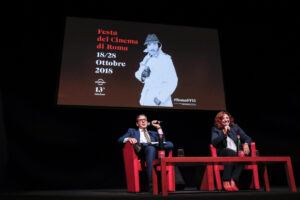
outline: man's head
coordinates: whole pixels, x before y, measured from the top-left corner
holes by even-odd
[[[136,124],[138,128],[142,129],[146,129],[148,125],[148,123],[146,115],[142,114],[141,114],[137,116],[136,120]]]
[[[145,51],[149,53],[152,56],[157,56],[159,51],[159,49],[161,45],[161,44],[156,35],[154,34],[148,34],[144,43],[147,47]]]

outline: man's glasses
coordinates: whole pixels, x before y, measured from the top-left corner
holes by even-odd
[[[140,119],[136,120],[139,122],[147,121],[147,119]]]

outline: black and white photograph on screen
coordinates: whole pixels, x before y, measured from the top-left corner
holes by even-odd
[[[144,44],[146,48],[143,53],[147,53],[146,55],[140,64],[139,70],[135,72],[135,76],[144,86],[140,98],[139,102],[141,106],[158,106],[173,107],[172,99],[171,96],[176,89],[178,81],[177,75],[172,60],[171,56],[163,52],[162,48],[162,44],[159,40],[156,34],[148,34],[145,40]]]
[[[223,83],[220,51],[218,41],[218,30],[216,29],[168,25],[99,19],[68,17],[66,23],[66,29],[64,37],[63,49],[58,97],[58,105],[95,106],[129,108],[182,109],[199,110],[226,109]],[[74,45],[83,47],[74,49]],[[106,83],[98,82],[102,80]]]

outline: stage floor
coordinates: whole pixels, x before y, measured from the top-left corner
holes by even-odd
[[[127,193],[125,189],[100,189],[78,190],[54,190],[32,191],[6,192],[0,192],[0,200],[66,200],[83,200],[116,199],[122,200],[125,199],[180,199],[190,199],[213,200],[218,199],[222,200],[226,199],[235,200],[244,200],[248,199],[263,200],[295,199],[299,200],[300,196],[299,187],[296,193],[290,192],[288,187],[282,188],[277,188],[271,188],[271,192],[257,191],[244,190],[237,192],[205,192],[197,190],[193,188],[187,188],[184,190],[174,192],[170,192],[167,197],[162,197],[161,194],[157,196],[153,196],[152,194],[146,192],[138,193]]]

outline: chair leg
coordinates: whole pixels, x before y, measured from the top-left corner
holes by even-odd
[[[250,189],[256,189],[256,190],[260,189],[259,176],[258,172],[258,168],[257,165],[253,165],[251,166],[252,174],[252,178],[251,182]]]
[[[153,186],[153,195],[158,195],[158,184],[157,173],[155,169],[155,166],[152,167],[152,172]]]
[[[259,189],[260,189],[259,177],[258,172],[258,167],[256,164],[253,169],[253,175],[254,189],[258,190]]]
[[[218,190],[222,190],[222,183],[220,173],[219,166],[218,165],[214,165],[214,172],[215,176],[216,184]]]
[[[131,189],[132,190],[128,192],[140,192],[140,186],[139,175],[139,171],[137,167],[139,166],[135,165],[134,164],[133,175],[130,179],[131,181],[130,185]]]
[[[168,181],[168,191],[174,192],[175,190],[175,171],[174,166],[169,166],[167,177]]]
[[[127,191],[130,192],[140,192],[139,177],[139,171],[134,171],[133,174],[131,173],[126,174],[127,186]]]
[[[204,191],[202,190],[214,191],[215,187],[214,189],[214,181],[213,166],[211,165],[207,165],[205,169],[205,170],[201,183],[200,190],[201,190]]]
[[[270,191],[270,188],[268,176],[267,166],[265,164],[263,167],[263,172],[265,187],[265,191],[268,192]]]

